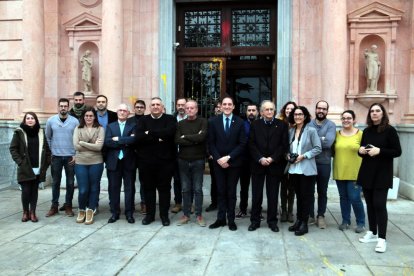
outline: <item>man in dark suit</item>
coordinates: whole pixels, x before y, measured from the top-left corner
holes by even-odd
[[[260,227],[260,215],[262,207],[264,182],[266,177],[266,188],[268,208],[267,221],[269,228],[274,232],[279,232],[277,221],[278,192],[281,178],[283,174],[286,163],[284,156],[288,149],[288,126],[282,121],[275,118],[275,106],[273,102],[267,100],[262,102],[260,109],[261,119],[255,121],[251,124],[249,142],[249,147],[252,165],[252,203],[251,224],[247,230],[253,231]]]
[[[134,223],[135,221],[133,214],[133,200],[132,196],[133,174],[135,171],[135,154],[134,150],[135,136],[135,124],[127,122],[129,111],[127,104],[120,104],[117,110],[118,121],[112,123],[107,126],[105,138],[106,156],[106,166],[108,178],[108,188],[111,212],[112,216],[109,218],[108,223],[114,223],[119,219],[120,211],[120,196],[122,180],[124,184],[125,204],[125,213],[128,223]]]
[[[145,115],[139,119],[136,131],[137,142],[139,145],[137,149],[139,172],[142,177],[141,183],[143,186],[147,210],[147,214],[142,221],[143,226],[151,223],[155,220],[156,204],[156,192],[158,189],[160,216],[163,226],[170,226],[170,220],[168,216],[171,194],[171,181],[174,171],[174,163],[176,159],[177,149],[174,142],[176,127],[176,121],[172,115],[164,114],[164,106],[160,98],[156,97],[151,99],[150,110],[151,114]]]
[[[245,133],[243,120],[237,116],[233,115],[233,111],[235,107],[233,99],[227,96],[222,100],[221,104],[222,114],[211,120],[208,129],[208,138],[209,150],[214,162],[214,172],[216,180],[218,193],[218,207],[217,220],[208,228],[213,229],[226,225],[226,214],[230,231],[238,230],[235,221],[235,207],[237,198],[236,193],[236,189],[240,174],[240,168],[243,162],[242,155],[246,145],[247,138]]]

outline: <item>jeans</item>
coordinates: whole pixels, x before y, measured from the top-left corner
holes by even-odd
[[[329,180],[331,172],[331,164],[317,164],[317,169],[316,182],[318,197],[318,201],[317,216],[324,216],[325,212],[326,212],[327,202],[327,192]],[[314,217],[314,209],[315,197],[313,196],[313,198],[310,213],[310,217]],[[315,184],[313,184],[313,195],[314,195],[315,188]]]
[[[351,204],[356,218],[357,226],[365,226],[365,215],[363,203],[361,199],[361,190],[362,190],[361,186],[357,185],[355,181],[349,180],[336,180],[338,190],[340,198],[340,203],[342,218],[342,224],[346,224],[350,225],[351,223],[350,215],[351,211]]]
[[[185,216],[190,217],[193,194],[194,191],[195,211],[196,216],[201,216],[202,212],[203,198],[203,192],[202,188],[203,184],[203,177],[205,166],[205,160],[203,159],[189,161],[181,159],[178,159],[179,170],[181,181],[182,192],[183,202],[183,212]]]
[[[100,181],[102,176],[103,170],[103,162],[98,164],[88,165],[84,165],[76,164],[75,169],[76,177],[78,185],[78,199],[79,209],[84,210],[86,207],[90,209],[95,210],[97,206],[99,197],[100,189]]]
[[[66,192],[65,203],[71,205],[72,205],[72,201],[74,192],[74,165],[69,165],[69,162],[72,158],[72,156],[52,156],[51,168],[52,180],[52,205],[59,205],[60,189],[62,173],[62,169],[65,168],[66,180]]]

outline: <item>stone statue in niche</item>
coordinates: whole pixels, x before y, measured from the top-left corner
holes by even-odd
[[[366,92],[373,92],[377,91],[377,86],[380,74],[381,68],[381,63],[379,59],[378,53],[376,51],[377,47],[376,45],[372,45],[370,50],[366,49],[365,49],[364,53],[365,61],[366,68],[365,66],[365,74],[367,81],[367,85]]]
[[[82,57],[81,56],[80,62],[82,65],[82,79],[84,83],[84,92],[88,93],[92,92],[92,69],[93,63],[91,55],[91,52],[88,50],[86,50]]]

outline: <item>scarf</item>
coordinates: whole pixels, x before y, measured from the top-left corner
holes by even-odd
[[[80,108],[78,108],[74,105],[72,108],[72,109],[75,114],[77,118],[80,118],[82,114],[83,111],[85,110],[86,106],[84,103]]]

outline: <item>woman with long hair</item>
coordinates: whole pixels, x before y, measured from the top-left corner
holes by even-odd
[[[303,106],[298,106],[293,109],[289,116],[289,122],[296,125],[289,130],[290,152],[288,155],[288,162],[291,164],[289,168],[289,178],[295,189],[297,200],[297,219],[295,223],[289,227],[289,231],[293,232],[298,236],[308,233],[308,220],[313,197],[313,185],[315,182],[317,171],[315,158],[322,150],[320,139],[316,130],[308,125],[311,119],[311,116],[307,108]]]
[[[282,211],[280,219],[281,222],[288,222],[286,221],[292,222],[294,221],[293,214],[294,199],[295,195],[294,188],[292,184],[289,180],[289,174],[287,173],[282,176],[281,182],[280,192],[281,204],[281,209]],[[292,110],[297,107],[296,103],[292,101],[287,101],[282,108],[277,118],[285,122],[290,128],[294,127],[294,123],[293,125],[289,123],[289,116]]]
[[[15,131],[10,146],[10,152],[13,159],[17,165],[17,180],[22,189],[21,199],[23,208],[23,213],[22,222],[26,222],[30,219],[33,223],[38,221],[36,214],[36,208],[38,197],[38,186],[40,182],[44,182],[46,178],[46,172],[51,160],[51,154],[43,129],[41,129],[37,115],[33,112],[26,112],[20,125]]]
[[[386,234],[388,218],[386,205],[387,201],[388,189],[392,188],[393,180],[393,159],[400,156],[402,152],[398,135],[396,129],[389,124],[389,118],[383,104],[375,103],[370,106],[367,116],[367,127],[363,132],[361,142],[358,153],[362,158],[362,163],[358,174],[357,183],[361,185],[366,203],[369,226],[369,229],[363,237],[358,240],[362,243],[377,242],[375,252],[382,253],[386,251]]]
[[[361,186],[357,185],[356,181],[362,160],[357,154],[361,143],[362,133],[359,129],[354,126],[356,116],[353,110],[347,110],[341,113],[342,128],[336,132],[336,137],[334,145],[333,172],[333,178],[336,182],[340,198],[340,204],[342,219],[339,229],[343,231],[351,226],[351,207],[352,205],[356,219],[356,225],[355,232],[358,233],[365,231],[365,213],[363,203],[361,199]]]
[[[79,211],[76,221],[78,223],[92,224],[93,220],[94,212],[97,206],[100,192],[99,187],[100,182],[103,171],[103,158],[101,150],[102,149],[105,135],[105,131],[98,121],[96,111],[91,107],[86,107],[81,116],[79,126],[74,130],[73,143],[76,150],[75,161],[76,159],[75,169],[75,173],[78,184],[79,193],[78,196]]]

